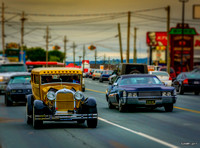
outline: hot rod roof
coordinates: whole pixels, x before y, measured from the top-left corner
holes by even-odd
[[[75,68],[58,67],[57,67],[47,67],[43,68],[36,68],[32,69],[31,74],[68,74],[66,73],[73,74],[82,74],[82,73],[81,69]]]

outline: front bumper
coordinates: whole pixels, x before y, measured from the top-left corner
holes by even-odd
[[[49,115],[35,115],[35,120],[51,121],[71,121],[84,120],[93,119],[97,119],[98,117],[98,115],[96,114],[75,114],[65,113],[65,114]]]
[[[184,86],[183,84],[183,89],[182,87],[183,91],[188,92],[193,92],[197,91],[200,92],[200,85],[192,85],[188,84],[190,85],[186,84]]]
[[[120,98],[122,103],[122,105],[130,105],[145,106],[153,105],[154,106],[163,106],[165,104],[169,104],[176,103],[177,97],[175,96],[157,96],[151,97],[147,96],[149,97],[122,97]]]
[[[23,93],[19,94],[15,93],[11,93],[7,94],[7,96],[10,101],[19,102],[26,102],[27,101],[26,96],[26,95],[33,94],[31,93]]]

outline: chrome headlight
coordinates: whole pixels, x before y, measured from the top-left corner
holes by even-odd
[[[133,97],[133,94],[132,93],[128,93],[128,97]]]
[[[171,96],[171,92],[167,92],[167,96]]]
[[[167,94],[167,92],[162,92],[162,96],[166,96]]]
[[[123,91],[122,95],[124,96],[122,97],[126,97],[126,91]]]
[[[77,91],[74,96],[74,97],[76,100],[80,100],[84,98],[84,96],[82,92],[81,91]]]
[[[53,100],[56,98],[55,92],[51,91],[50,90],[47,94],[47,98],[52,101]]]
[[[137,97],[137,93],[133,93],[133,97]]]

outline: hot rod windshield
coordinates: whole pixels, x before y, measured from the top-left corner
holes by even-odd
[[[75,83],[80,84],[81,80],[81,75],[60,75],[56,74],[54,75],[47,75],[41,76],[42,83],[40,84],[53,83],[61,82],[64,83],[66,82],[71,83]]]

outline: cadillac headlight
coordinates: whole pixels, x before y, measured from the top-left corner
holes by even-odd
[[[74,97],[76,100],[80,100],[84,98],[84,96],[82,92],[81,91],[77,91],[74,96]]]
[[[128,93],[128,97],[132,97],[134,95],[132,93]]]
[[[167,96],[171,96],[171,92],[167,92]]]
[[[166,96],[167,94],[167,92],[162,92],[162,96]]]
[[[133,97],[137,97],[137,93],[133,93]]]
[[[50,90],[47,94],[47,98],[52,101],[53,100],[56,98],[55,92],[51,91]]]

